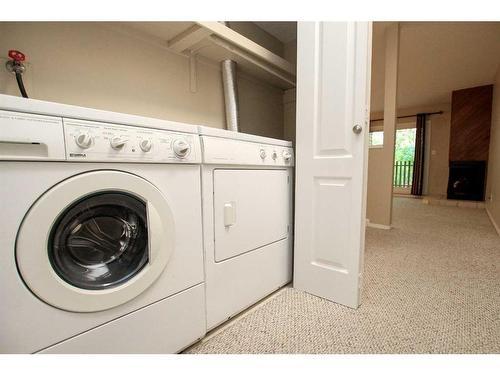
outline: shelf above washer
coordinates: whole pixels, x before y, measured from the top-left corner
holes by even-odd
[[[202,56],[212,61],[218,62],[228,59],[235,60],[242,72],[261,80],[265,81],[274,86],[284,89],[294,88],[296,80],[295,65],[221,23],[214,22],[135,22],[128,24],[133,28],[163,40],[169,50],[189,56],[194,54]]]

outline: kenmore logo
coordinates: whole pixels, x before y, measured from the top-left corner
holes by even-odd
[[[84,153],[70,153],[70,157],[80,157],[85,158],[87,155]]]

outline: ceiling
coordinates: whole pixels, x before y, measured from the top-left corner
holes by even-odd
[[[452,90],[489,84],[493,83],[495,74],[500,62],[500,22],[400,22],[400,44],[398,90],[398,108],[416,107],[444,103],[450,103]],[[373,35],[371,108],[372,112],[383,111],[384,91],[384,68],[385,58],[384,34],[389,22],[374,22]]]
[[[258,26],[267,32],[272,35],[285,44],[297,39],[297,22],[281,22],[275,21],[277,22],[253,22]]]

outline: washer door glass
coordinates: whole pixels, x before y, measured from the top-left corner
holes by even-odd
[[[79,288],[91,290],[99,290],[114,287],[127,281],[139,273],[148,262],[149,253],[148,248],[147,207],[143,201],[131,195],[121,192],[108,192],[88,196],[71,205],[59,216],[51,230],[48,245],[48,252],[50,263],[57,274],[68,283]]]

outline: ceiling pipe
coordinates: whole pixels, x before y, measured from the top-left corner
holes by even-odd
[[[235,61],[229,59],[221,61],[222,78],[223,86],[226,120],[226,129],[232,131],[239,132],[239,109],[237,83],[237,65]],[[228,22],[222,22],[225,26],[230,27]]]
[[[236,72],[237,64],[232,60],[223,60],[221,63],[222,76],[224,96],[226,119],[226,126],[227,130],[238,132],[239,130],[239,111],[237,87],[237,76]]]

